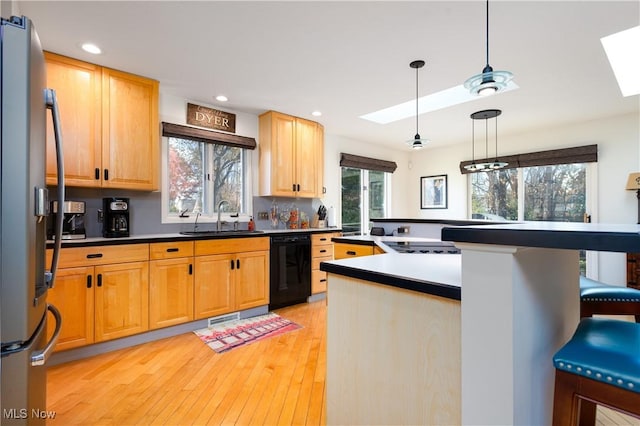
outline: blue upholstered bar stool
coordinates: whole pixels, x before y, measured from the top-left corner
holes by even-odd
[[[586,403],[595,408],[595,404],[603,405],[640,419],[640,324],[632,322],[600,318],[583,318],[572,338],[554,356],[553,360],[556,371],[554,397],[553,422],[554,426],[595,424],[595,413],[590,413],[584,418],[582,405]]]
[[[616,286],[606,284],[580,276],[580,299],[581,297],[580,314],[581,318],[590,317],[596,314],[613,315],[634,315],[636,322],[640,323],[640,290],[626,287]]]

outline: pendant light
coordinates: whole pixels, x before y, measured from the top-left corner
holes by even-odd
[[[508,83],[513,78],[513,73],[506,71],[494,71],[489,62],[489,1],[487,0],[486,3],[486,65],[480,74],[474,75],[465,81],[464,86],[466,88],[474,95],[485,96],[491,95],[501,90],[505,89]]]
[[[497,146],[497,118],[503,111],[496,109],[489,109],[472,113],[470,116],[472,120],[472,163],[464,166],[465,169],[471,172],[488,171],[497,170],[503,168],[509,164],[505,162],[498,161]],[[483,161],[477,162],[475,160],[475,120],[485,120],[485,153],[486,157]],[[493,161],[489,161],[488,144],[488,120],[495,117],[495,157]]]
[[[416,133],[413,139],[406,141],[407,144],[413,149],[417,150],[423,148],[425,144],[430,141],[427,139],[422,139],[419,134],[418,129],[418,70],[425,65],[425,61],[421,60],[415,60],[410,63],[410,67],[416,70]]]

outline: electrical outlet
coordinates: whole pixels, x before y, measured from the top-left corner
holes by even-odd
[[[261,220],[268,220],[268,212],[264,211],[262,212],[258,212],[258,219]]]

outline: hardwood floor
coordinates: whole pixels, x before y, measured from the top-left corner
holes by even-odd
[[[202,425],[206,424],[267,425],[326,425],[325,400],[326,342],[326,304],[322,301],[277,310],[279,314],[303,326],[303,328],[239,348],[223,354],[217,354],[205,345],[192,333],[185,334],[142,345],[52,367],[48,371],[48,409],[56,413],[55,419],[47,421],[49,425]],[[598,413],[598,425],[640,425],[640,421],[606,410]]]

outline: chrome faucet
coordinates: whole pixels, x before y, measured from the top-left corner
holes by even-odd
[[[196,216],[194,224],[194,228],[193,232],[196,232],[198,227],[198,219],[200,215],[200,214],[199,210],[196,214]]]
[[[218,233],[222,230],[221,213],[221,208],[224,203],[225,203],[230,206],[230,202],[226,200],[222,200],[218,203],[217,208],[217,218],[216,229]]]

